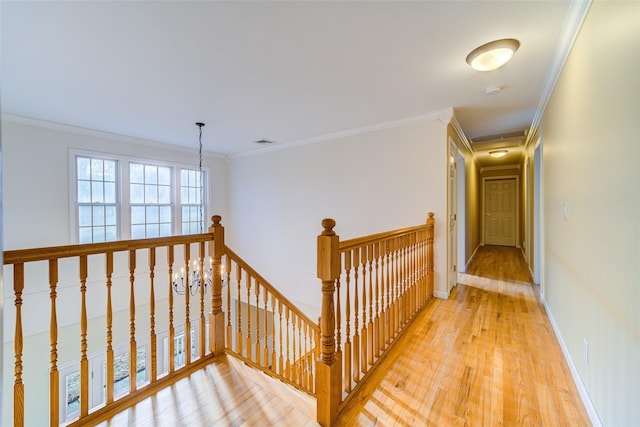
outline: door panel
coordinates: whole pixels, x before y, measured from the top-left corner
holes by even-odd
[[[516,242],[515,232],[516,228],[515,220],[516,214],[516,187],[514,179],[504,179],[502,180],[489,180],[485,182],[485,243],[491,245],[515,246]]]

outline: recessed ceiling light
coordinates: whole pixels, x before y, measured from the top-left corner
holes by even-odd
[[[499,68],[508,62],[520,45],[519,41],[515,39],[500,39],[485,44],[475,49],[467,56],[466,61],[473,69],[480,71],[490,71]]]
[[[497,150],[495,151],[490,151],[489,154],[492,157],[496,158],[500,158],[504,156],[508,153],[508,150]]]

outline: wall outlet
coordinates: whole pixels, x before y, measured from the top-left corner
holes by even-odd
[[[586,338],[583,339],[584,345],[584,360],[585,366],[588,366],[589,358],[589,344]]]

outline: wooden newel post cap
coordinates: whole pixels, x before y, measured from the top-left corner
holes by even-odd
[[[335,220],[330,218],[326,218],[322,220],[322,226],[324,230],[323,229],[322,235],[325,236],[332,236],[336,234],[333,230],[336,224]]]
[[[220,215],[215,215],[211,217],[212,222],[214,227],[221,226],[221,223],[220,225],[221,219],[222,219]]]

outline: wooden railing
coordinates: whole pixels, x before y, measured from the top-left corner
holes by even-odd
[[[232,307],[227,312],[226,337],[226,346],[227,352],[270,375],[290,384],[314,396],[315,384],[314,378],[315,368],[314,361],[318,354],[319,327],[229,248],[225,248],[226,291],[227,307]]]
[[[48,422],[50,426],[62,424],[77,425],[93,424],[170,384],[209,363],[214,357],[228,353],[265,372],[310,394],[315,392],[315,361],[320,328],[224,244],[224,229],[215,215],[208,233],[193,235],[8,251],[4,251],[4,265],[13,267],[6,276],[7,283],[13,283],[15,315],[13,409],[13,425],[18,426],[28,425],[45,424],[44,420],[31,418],[49,404]],[[39,401],[39,390],[46,382],[31,375],[32,382],[24,381],[25,335],[25,319],[30,340],[34,340],[34,330],[48,332],[49,358],[45,360],[41,345],[29,349],[28,356],[39,360],[31,365],[49,364],[48,402]],[[64,413],[66,402],[61,402],[61,387],[67,387],[60,375],[60,365],[68,365],[68,359],[77,360],[77,368],[69,368],[77,374],[77,414],[70,419]],[[96,399],[103,391],[95,388],[93,377],[104,375],[104,397]],[[60,330],[77,328],[79,333],[69,340],[60,336]],[[121,392],[116,391],[116,385],[128,379],[128,386]],[[64,361],[59,358],[60,349],[68,354]],[[46,291],[48,310],[42,304]],[[69,318],[70,311],[77,311],[77,317]],[[42,318],[44,307],[49,320]],[[141,369],[141,349],[145,366]],[[141,370],[146,378],[140,381]]]
[[[336,221],[323,220],[324,231],[318,238],[318,277],[323,281],[320,326],[312,321],[224,243],[224,228],[218,215],[206,234],[8,251],[4,251],[4,264],[12,267],[4,282],[13,284],[15,313],[13,408],[13,425],[24,426],[26,413],[33,415],[47,405],[25,386],[25,354],[39,357],[29,368],[48,365],[48,424],[92,425],[199,369],[219,355],[229,354],[318,398],[318,422],[325,426],[333,425],[341,408],[433,293],[433,214],[429,214],[428,224],[341,242],[333,230]],[[61,364],[68,365],[68,360],[77,360],[78,412],[70,422],[60,411],[66,402],[60,402]],[[43,345],[36,337],[47,331],[49,355],[41,354]],[[104,391],[96,388],[93,378],[104,375]],[[38,342],[25,353],[25,335]],[[116,384],[128,378],[128,385],[122,393],[116,392]],[[144,378],[138,381],[142,357]],[[33,387],[42,386],[43,380],[37,377]],[[46,311],[47,320],[36,325]]]
[[[429,213],[426,225],[418,226],[341,242],[333,230],[336,221],[327,218],[323,222],[324,231],[318,238],[318,276],[322,282],[322,296],[320,356],[317,362],[317,419],[322,426],[330,426],[335,423],[340,409],[403,331],[406,326],[433,294],[433,242],[434,222],[433,213]]]

